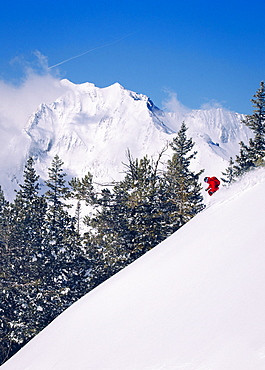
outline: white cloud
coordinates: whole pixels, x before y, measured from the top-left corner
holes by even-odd
[[[40,76],[33,73],[30,73],[25,79],[23,83],[19,86],[15,86],[6,82],[0,81],[0,94],[1,98],[0,105],[0,122],[7,121],[11,124],[20,127],[24,127],[29,117],[38,107],[42,103],[50,103],[64,93],[66,87],[62,87],[59,80],[50,75]]]
[[[0,94],[1,98],[0,103],[0,123],[7,125],[13,125],[17,127],[24,127],[29,117],[38,107],[42,103],[50,103],[60,96],[66,91],[66,87],[61,85],[59,78],[52,74],[48,67],[48,62],[47,57],[43,55],[37,50],[32,53],[34,59],[29,61],[22,56],[12,59],[12,63],[18,63],[22,69],[23,76],[20,81],[14,84],[0,80]]]
[[[47,58],[37,51],[34,54],[34,60],[32,63],[24,60],[23,58],[17,58],[13,62],[19,62],[23,70],[23,78],[16,84],[11,83],[0,80],[0,148],[1,170],[7,170],[11,172],[12,167],[21,165],[27,152],[29,140],[27,136],[23,131],[31,114],[33,114],[41,103],[51,103],[66,92],[67,88],[60,83],[60,79],[51,74],[48,68]],[[0,185],[1,183],[1,175],[0,173]]]
[[[168,89],[165,89],[165,92],[168,94],[168,98],[163,101],[163,109],[169,112],[174,113],[181,115],[186,114],[190,111],[190,109],[182,104],[178,99],[177,97],[177,93],[173,92]]]
[[[210,109],[214,109],[223,108],[223,107],[222,103],[221,103],[214,99],[212,99],[207,102],[201,105],[201,109],[207,110]]]
[[[32,74],[37,74],[35,75],[43,76],[48,75],[52,73],[53,76],[56,76],[56,72],[58,74],[59,69],[51,71],[48,65],[48,60],[47,56],[43,55],[39,50],[35,50],[28,55],[20,54],[13,58],[10,62],[11,66],[19,68],[22,75],[22,81],[24,76],[25,77],[26,77]]]

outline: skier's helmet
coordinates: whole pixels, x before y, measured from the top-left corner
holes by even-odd
[[[204,182],[208,182],[208,177],[205,177],[204,180]]]

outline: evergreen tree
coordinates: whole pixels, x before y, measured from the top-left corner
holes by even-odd
[[[20,185],[20,190],[16,192],[16,196],[14,202],[11,207],[12,221],[12,233],[9,240],[9,244],[15,246],[19,245],[20,254],[30,262],[32,259],[36,260],[40,252],[42,241],[44,234],[44,219],[45,217],[47,204],[43,196],[39,196],[39,185],[38,181],[39,177],[36,173],[34,167],[34,162],[32,157],[30,157],[27,162],[24,172],[24,183]],[[23,277],[28,281],[29,274],[36,274],[31,265],[30,272],[23,272]],[[16,249],[16,255],[18,252]]]
[[[240,177],[241,176],[246,172],[250,170],[255,167],[255,162],[253,159],[252,152],[251,148],[250,148],[241,141],[239,144],[240,144],[240,150],[239,155],[236,155],[234,169],[234,173],[236,177]],[[250,142],[252,146],[253,141],[250,141]]]
[[[10,210],[10,206],[9,202],[5,199],[4,193],[0,185],[0,244],[3,245],[8,245],[9,233],[10,227],[9,229]]]
[[[161,190],[157,167],[162,153],[161,153],[156,163],[147,158],[133,160],[128,151],[128,159],[129,163],[126,166],[125,179],[115,184],[112,191],[104,188],[96,202],[97,206],[97,212],[90,220],[89,224],[92,228],[93,232],[88,237],[88,241],[89,249],[95,259],[94,259],[92,271],[93,283],[97,285],[152,248],[165,238],[163,231],[163,224],[164,215],[159,205],[160,199],[158,193],[163,191]]]
[[[130,253],[132,260],[140,256],[161,242],[165,238],[164,223],[165,214],[164,214],[161,201],[164,192],[159,174],[158,167],[161,157],[165,150],[163,149],[155,162],[151,160],[146,156],[139,160],[133,160],[128,154],[129,163],[124,181],[119,184],[119,188],[123,189],[127,195],[126,203],[129,213],[126,218],[128,223],[128,235],[126,235],[127,244],[130,241],[131,248]]]
[[[79,235],[80,231],[81,211],[81,201],[85,201],[85,205],[90,205],[94,203],[95,199],[95,194],[93,185],[92,181],[93,177],[89,172],[85,177],[80,179],[75,177],[69,182],[69,184],[71,188],[71,197],[78,200],[77,201],[76,211],[77,231]]]
[[[10,275],[12,278],[12,270],[10,260],[9,246],[10,214],[10,209],[9,202],[5,198],[4,193],[0,186],[0,365],[10,357],[19,347],[11,340],[10,335],[12,330],[10,324],[14,319],[14,314],[13,310],[14,306],[12,298],[9,294],[10,280]]]
[[[66,185],[65,174],[62,169],[63,163],[58,156],[55,156],[48,171],[49,179],[45,182],[48,188],[45,194],[48,204],[46,219],[46,227],[47,233],[45,241],[45,264],[44,262],[46,284],[49,291],[54,293],[47,298],[47,306],[50,310],[50,318],[52,319],[59,313],[80,297],[90,290],[88,284],[89,279],[90,263],[81,248],[80,239],[75,227],[75,219],[69,214],[68,210],[70,206],[68,200],[70,196],[70,190]]]
[[[252,130],[254,134],[254,138],[250,139],[249,148],[251,151],[254,163],[261,159],[265,156],[265,85],[263,81],[262,81],[259,88],[253,97],[255,98],[251,100],[253,104],[254,109],[252,115],[247,115],[245,120],[241,121]]]
[[[245,119],[242,122],[252,130],[254,135],[249,141],[248,145],[247,145],[240,141],[240,154],[236,156],[235,162],[238,164],[235,167],[237,177],[240,176],[245,172],[264,163],[264,159],[265,153],[265,85],[263,81],[262,81],[259,88],[256,93],[253,97],[252,101],[254,109],[252,115],[247,115]]]
[[[126,227],[126,206],[120,196],[116,192],[112,192],[108,189],[103,189],[95,202],[95,210],[93,216],[89,217],[86,217],[86,223],[91,230],[85,234],[85,242],[87,250],[92,266],[90,278],[91,278],[91,287],[94,287],[101,283],[113,275],[125,266],[128,262],[127,252],[123,251],[123,233]]]
[[[24,183],[20,186],[20,190],[16,192],[16,196],[14,202],[11,206],[9,213],[9,222],[7,236],[4,247],[6,256],[4,270],[4,288],[5,294],[3,298],[3,316],[7,321],[8,333],[5,338],[9,343],[9,347],[11,352],[20,345],[24,344],[35,334],[41,329],[38,320],[38,310],[41,309],[40,303],[41,277],[39,273],[41,262],[39,261],[43,234],[43,228],[46,204],[43,198],[38,196],[38,178],[33,167],[33,159],[29,158],[25,167],[24,174]]]
[[[222,171],[222,175],[225,177],[220,179],[226,184],[230,184],[234,182],[236,178],[236,171],[232,157],[230,157],[229,164],[228,168],[223,172]]]
[[[190,170],[190,166],[191,160],[195,158],[196,152],[190,153],[194,146],[192,139],[188,139],[186,134],[187,128],[184,122],[183,122],[177,135],[171,144],[173,151],[172,159],[168,161],[168,164],[164,179],[166,195],[165,211],[167,214],[168,233],[169,235],[182,226],[204,208],[203,202],[203,198],[201,194],[201,186],[199,182],[199,177],[203,171],[196,173]]]
[[[48,188],[45,194],[45,197],[48,203],[47,221],[48,229],[48,238],[50,243],[55,245],[57,249],[63,245],[65,233],[72,228],[72,220],[67,211],[70,206],[67,201],[70,197],[70,189],[66,186],[66,182],[65,178],[67,174],[63,172],[62,168],[63,164],[57,154],[52,161],[52,167],[48,169],[48,174],[49,178],[45,183]]]

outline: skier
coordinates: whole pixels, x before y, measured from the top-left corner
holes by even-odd
[[[208,188],[204,190],[207,191],[210,196],[219,189],[220,181],[215,177],[206,177],[205,176],[204,181],[209,184]]]

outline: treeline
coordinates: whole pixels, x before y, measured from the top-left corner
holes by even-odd
[[[159,164],[164,151],[163,150],[155,161],[146,157],[134,160],[129,153],[123,180],[101,190],[93,186],[93,176],[89,173],[82,179],[74,178],[67,184],[62,161],[57,155],[53,160],[45,184],[47,191],[40,195],[39,177],[35,171],[33,158],[29,158],[25,167],[23,184],[20,184],[13,201],[8,202],[0,188],[0,313],[1,318],[0,329],[1,342],[0,347],[0,363],[4,362],[71,304],[102,282],[151,249],[182,226],[204,208],[199,177],[203,171],[196,173],[190,170],[190,163],[197,153],[193,151],[194,142],[187,135],[187,128],[184,122],[171,145],[173,155],[162,172],[159,168]],[[90,213],[81,221],[81,208],[85,204],[91,209]],[[80,233],[81,222],[86,223],[86,233]],[[76,208],[75,216],[70,208],[74,203]]]

